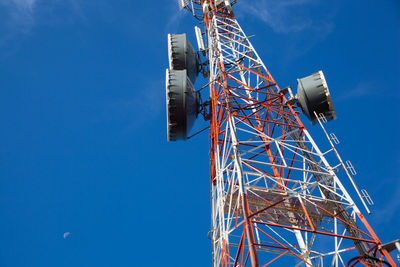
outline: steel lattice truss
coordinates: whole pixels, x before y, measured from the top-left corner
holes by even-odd
[[[379,251],[380,242],[339,179],[340,172],[351,177],[351,169],[343,163],[331,139],[331,149],[323,153],[317,146],[297,115],[297,107],[287,104],[285,97],[253,47],[232,13],[222,6],[219,10],[211,1],[208,12],[203,12],[201,2],[191,1],[191,10],[195,16],[204,19],[208,45],[210,95],[211,105],[210,136],[212,220],[212,230],[213,266],[264,266],[276,264],[285,257],[292,257],[298,266],[345,266],[349,258],[356,255],[366,256],[363,260],[367,266],[385,266],[366,257],[371,256],[394,263],[386,251]],[[330,154],[337,156],[335,165],[330,165],[327,160]],[[322,127],[324,117],[319,117],[319,121]]]

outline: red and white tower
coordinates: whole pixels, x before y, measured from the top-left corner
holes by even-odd
[[[176,36],[169,35],[170,68],[167,72],[168,132],[169,140],[186,139],[196,110],[209,108],[210,139],[211,229],[213,267],[262,266],[290,266],[345,266],[349,265],[380,266],[397,266],[340,180],[347,179],[353,186],[352,190],[369,214],[368,204],[371,200],[365,190],[359,190],[351,176],[355,174],[350,162],[343,162],[335,146],[338,141],[334,134],[328,134],[324,125],[329,119],[335,119],[335,113],[324,76],[321,71],[298,81],[297,96],[293,95],[291,88],[280,89],[235,18],[232,6],[236,1],[218,0],[180,0],[180,7],[190,11],[205,26],[203,34],[197,30],[199,48],[206,58],[208,75],[209,101],[200,104],[192,85],[194,81],[192,77],[200,71],[188,63],[188,52],[183,51],[183,64],[179,64],[179,50],[174,45],[178,42]],[[301,111],[314,123],[319,124],[328,138],[329,150],[321,151],[299,118]],[[206,40],[206,46],[202,47],[202,34]],[[191,61],[200,61],[198,57]]]

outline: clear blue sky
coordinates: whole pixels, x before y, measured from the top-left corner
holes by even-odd
[[[164,86],[165,70],[168,66],[166,37],[168,32],[177,33],[187,32],[194,45],[193,20],[187,12],[179,13],[177,1],[169,0],[142,1],[122,0],[98,0],[94,1],[72,0],[0,0],[0,267],[58,267],[193,266],[211,266],[211,249],[207,234],[210,224],[208,137],[206,133],[188,142],[167,143]],[[296,79],[322,69],[326,76],[338,116],[337,120],[327,126],[342,140],[339,149],[344,159],[351,159],[358,172],[356,179],[361,188],[366,188],[374,200],[373,215],[367,218],[384,243],[400,236],[400,132],[399,121],[400,81],[400,2],[396,0],[375,1],[271,0],[238,0],[235,10],[240,23],[248,35],[256,35],[251,41],[281,87],[296,84]],[[319,143],[323,133],[317,128],[309,129]],[[206,123],[200,120],[194,127],[200,130]],[[71,232],[70,236],[63,238],[63,232]]]

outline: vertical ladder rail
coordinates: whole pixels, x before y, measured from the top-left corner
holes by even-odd
[[[358,196],[362,203],[368,214],[371,214],[371,212],[364,200],[361,194],[359,189],[351,175],[348,169],[345,165],[340,156],[340,155],[337,150],[331,139],[330,139],[328,134],[324,126],[323,125],[322,121],[324,121],[315,111],[314,113],[315,115],[319,123],[319,124],[327,138],[333,150],[341,165],[345,171]]]

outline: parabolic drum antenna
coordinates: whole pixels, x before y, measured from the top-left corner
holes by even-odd
[[[298,85],[297,100],[303,112],[310,120],[314,124],[317,120],[316,114],[323,114],[327,120],[335,120],[336,116],[329,90],[323,73],[324,72],[320,71],[316,73],[304,78],[298,80]]]
[[[179,0],[179,7],[188,11],[205,27],[203,32],[196,25],[195,32],[199,52],[195,51],[185,34],[168,34],[169,68],[166,73],[167,121],[168,141],[186,140],[203,131],[188,136],[199,113],[208,123],[210,141],[211,231],[212,267],[275,266],[397,266],[389,252],[400,248],[400,240],[383,245],[357,205],[362,205],[366,213],[370,214],[369,206],[374,203],[365,189],[360,190],[353,177],[357,174],[350,161],[343,161],[336,147],[340,142],[334,133],[328,134],[324,123],[336,119],[336,114],[325,77],[321,71],[297,80],[298,86],[296,96],[290,87],[280,88],[266,67],[236,19],[232,7],[237,1],[221,0]],[[313,125],[318,124],[327,138],[327,150],[320,150],[298,115],[303,113]],[[197,80],[199,90],[195,89],[196,78],[200,72],[207,79]]]
[[[193,84],[195,81],[199,72],[199,64],[197,55],[194,49],[191,44],[187,39],[185,34],[168,34],[168,46],[169,66],[171,70],[187,70],[187,75],[190,79]]]
[[[168,141],[186,140],[187,136],[193,125],[198,113],[198,105],[197,94],[190,80],[187,75],[187,70],[170,70],[166,69],[166,90],[167,112]]]

